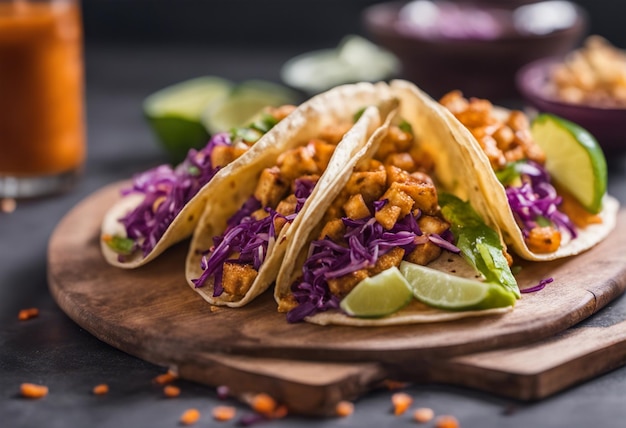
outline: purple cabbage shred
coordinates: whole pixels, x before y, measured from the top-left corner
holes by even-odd
[[[241,418],[238,423],[239,426],[247,427],[248,426],[252,426],[259,423],[264,422],[269,420],[270,418],[262,414],[258,413],[251,413],[243,416]]]
[[[382,200],[377,200],[373,202],[373,206],[376,213],[377,212],[379,211],[388,203],[388,199],[380,199]]]
[[[546,285],[553,282],[555,280],[554,279],[550,277],[550,278],[541,279],[538,285],[528,288],[520,290],[521,293],[531,293],[539,291],[545,288]]]
[[[208,278],[214,276],[213,296],[218,297],[224,292],[222,280],[224,263],[228,262],[252,266],[257,272],[266,258],[270,244],[274,242],[276,235],[275,223],[278,218],[283,218],[288,224],[293,221],[315,187],[315,181],[308,179],[297,179],[294,184],[297,203],[295,213],[285,216],[279,213],[270,207],[265,207],[264,211],[269,214],[259,219],[253,217],[253,213],[262,208],[260,202],[252,195],[233,216],[227,220],[227,227],[223,234],[213,238],[213,247],[201,258],[201,267],[203,271],[199,278],[192,280],[196,288],[204,286]],[[232,257],[234,253],[237,257]]]
[[[528,236],[531,230],[539,225],[538,218],[544,218],[551,222],[557,229],[569,233],[573,239],[577,236],[574,225],[567,215],[557,209],[562,200],[550,182],[549,174],[540,164],[529,161],[519,166],[523,179],[523,183],[521,187],[510,186],[506,188],[508,202],[516,218],[521,225],[524,236]]]
[[[133,239],[145,257],[149,254],[179,213],[204,185],[210,181],[219,169],[211,165],[210,155],[216,146],[230,145],[231,141],[227,133],[218,133],[213,136],[205,147],[199,150],[191,149],[185,160],[174,169],[168,165],[162,165],[135,176],[132,187],[122,190],[123,195],[138,193],[144,195],[143,201],[132,211],[118,220],[124,225],[128,238]]]
[[[216,388],[216,392],[219,399],[222,400],[229,398],[230,394],[230,389],[227,385],[221,385]]]
[[[408,255],[419,245],[431,241],[444,249],[458,253],[460,250],[452,244],[453,238],[449,230],[440,236],[423,234],[417,222],[421,212],[417,216],[409,214],[395,224],[391,230],[385,230],[375,217],[371,217],[355,220],[346,217],[342,218],[346,231],[344,235],[347,247],[334,242],[328,237],[312,242],[309,248],[309,254],[302,268],[302,278],[292,285],[292,293],[298,305],[287,313],[287,321],[298,322],[307,317],[339,306],[339,298],[331,294],[327,281],[366,268],[374,266],[379,258],[398,246]],[[373,203],[379,210],[388,201],[384,200]]]

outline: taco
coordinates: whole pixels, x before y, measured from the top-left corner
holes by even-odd
[[[505,240],[516,254],[525,259],[539,261],[571,256],[587,250],[605,239],[615,226],[619,205],[617,200],[606,194],[606,187],[599,195],[597,212],[591,212],[562,187],[568,183],[558,183],[551,177],[545,153],[533,138],[528,117],[523,112],[515,110],[511,111],[495,107],[486,99],[466,99],[460,91],[453,91],[440,98],[444,116],[458,139],[471,154],[484,198],[489,204],[477,207],[482,214],[491,211]],[[600,151],[599,161],[603,164],[598,171],[600,182],[606,183],[606,164]]]
[[[276,281],[275,296],[280,311],[287,312],[288,322],[306,321],[321,324],[338,324],[364,326],[432,322],[444,321],[471,316],[501,313],[511,310],[511,303],[498,308],[452,312],[429,307],[415,300],[398,312],[376,319],[351,317],[338,309],[341,301],[363,280],[400,265],[403,261],[432,267],[472,278],[482,276],[487,281],[496,283],[512,296],[510,303],[519,297],[519,290],[510,269],[506,251],[490,212],[481,218],[473,209],[486,203],[474,179],[473,165],[467,152],[456,139],[436,103],[410,82],[393,81],[390,89],[399,102],[398,114],[383,126],[353,158],[333,187],[305,207],[302,226],[294,232]],[[449,192],[443,197],[441,191]]]
[[[287,119],[276,126],[265,138],[264,150],[253,157],[248,153],[241,159],[240,166],[229,175],[221,175],[207,196],[205,210],[193,235],[186,262],[187,283],[209,303],[234,307],[243,306],[264,291],[274,282],[286,248],[295,233],[302,225],[301,215],[310,200],[315,200],[334,186],[334,182],[354,155],[380,127],[381,119],[387,116],[393,107],[394,101],[386,85],[361,84],[340,86],[317,96],[303,104]]]
[[[267,133],[273,134],[271,129],[294,110],[294,106],[286,105],[278,108],[267,108],[248,126],[213,135],[205,147],[199,150],[191,149],[183,162],[174,168],[169,165],[162,165],[135,176],[131,185],[121,190],[122,198],[111,207],[105,215],[101,230],[101,250],[109,264],[124,268],[136,268],[152,260],[173,244],[190,236],[197,223],[204,208],[206,196],[217,174],[229,174],[239,167],[231,163],[257,144],[256,154],[261,152],[267,144],[275,140],[270,134],[266,140],[263,136]]]

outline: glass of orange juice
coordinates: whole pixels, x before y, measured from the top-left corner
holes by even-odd
[[[82,28],[79,0],[0,0],[0,198],[34,197],[54,193],[68,189],[80,174],[86,153],[83,95]]]

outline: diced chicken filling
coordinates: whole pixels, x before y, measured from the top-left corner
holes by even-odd
[[[539,226],[530,230],[529,234],[525,239],[529,249],[534,252],[543,253],[554,252],[560,247],[561,239],[561,234],[551,226]]]
[[[404,250],[400,248],[393,248],[393,249],[379,258],[374,266],[366,269],[361,269],[338,278],[328,280],[329,289],[332,294],[342,298],[349,293],[359,282],[366,278],[374,275],[394,266],[398,266],[403,259],[404,255]]]
[[[258,272],[250,265],[234,263],[228,261],[224,263],[223,272],[223,279],[222,277],[224,292],[225,292],[232,296],[242,297],[247,293],[257,276]]]
[[[250,215],[256,220],[261,220],[269,215],[267,208],[274,210],[280,215],[274,216],[274,227],[276,236],[289,224],[288,217],[297,212],[298,200],[295,194],[296,188],[296,180],[303,179],[316,183],[326,168],[338,142],[344,134],[338,135],[334,133],[344,131],[344,127],[337,126],[322,133],[328,140],[319,138],[310,140],[307,144],[284,152],[278,159],[275,166],[264,169],[261,174],[254,192],[254,197],[260,202],[262,207]],[[239,300],[247,293],[254,282],[258,273],[252,265],[236,261],[237,254],[232,254],[223,266],[222,277],[222,286],[227,298],[233,300]]]
[[[523,112],[514,110],[501,117],[495,114],[493,106],[488,100],[473,98],[465,99],[460,91],[456,90],[448,93],[440,99],[440,103],[451,111],[458,120],[469,130],[479,143],[487,156],[494,170],[499,171],[505,168],[508,163],[523,160],[530,160],[542,165],[545,164],[545,153],[533,139],[531,134],[529,120]],[[525,241],[531,251],[539,253],[548,253],[556,251],[560,247],[561,237],[561,232],[553,225],[537,226],[529,231],[525,237]]]
[[[545,164],[545,154],[532,138],[529,121],[523,112],[516,110],[511,111],[503,119],[494,113],[493,105],[488,100],[473,98],[465,99],[460,91],[456,90],[445,95],[440,99],[440,103],[449,109],[454,115],[475,137],[487,155],[495,171],[501,170],[507,163],[524,159],[528,159],[541,164]]]
[[[211,164],[215,168],[219,168],[223,167],[227,165],[242,155],[249,148],[244,144],[241,145],[237,144],[238,145],[233,145],[215,146],[211,152],[210,156]]]
[[[276,207],[290,187],[290,182],[283,174],[279,166],[276,166],[264,169],[260,176],[253,196],[259,201],[263,207]]]
[[[345,217],[355,220],[359,220],[373,216],[386,230],[392,229],[397,222],[409,215],[415,216],[424,235],[441,234],[449,229],[449,224],[441,218],[436,188],[432,180],[426,173],[432,171],[433,160],[426,152],[416,149],[412,134],[393,125],[374,158],[358,164],[343,190],[328,209],[323,221],[323,225],[318,239],[328,238],[344,246],[348,245],[344,237],[346,229],[341,219]],[[407,260],[424,266],[440,256],[442,249],[437,245],[426,239],[407,255],[402,248],[396,247],[380,256],[374,265],[327,281],[330,292],[337,297],[344,297],[361,281],[393,266],[398,266],[402,260]],[[375,202],[383,207],[378,209],[373,206]]]

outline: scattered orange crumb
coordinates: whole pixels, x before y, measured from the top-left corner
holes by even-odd
[[[406,382],[403,382],[387,379],[383,381],[385,387],[389,390],[396,390],[404,388],[408,385]]]
[[[39,385],[30,383],[22,383],[20,387],[20,391],[22,396],[26,398],[41,398],[45,397],[48,393],[48,387],[43,385]]]
[[[215,305],[211,305],[210,308],[210,312],[216,312],[220,310],[220,308],[219,307]]]
[[[212,414],[214,419],[218,421],[228,421],[234,418],[236,413],[235,407],[229,406],[218,406],[213,409]]]
[[[258,413],[267,416],[271,416],[275,410],[277,405],[276,401],[269,395],[264,393],[256,394],[252,399],[251,404],[252,409]]]
[[[173,385],[167,385],[163,388],[163,392],[166,397],[171,398],[178,397],[180,394],[180,388],[177,387]]]
[[[340,401],[336,406],[335,411],[337,416],[342,417],[346,417],[351,415],[354,411],[354,404],[348,401]]]
[[[0,211],[1,211],[8,214],[14,212],[16,208],[17,204],[15,199],[11,198],[0,198]]]
[[[37,317],[39,314],[39,310],[36,308],[26,308],[28,309],[23,309],[19,311],[18,315],[18,319],[24,321],[24,320],[28,320]]]
[[[413,401],[412,397],[406,393],[402,392],[398,392],[393,394],[391,398],[392,403],[394,407],[394,414],[397,416],[404,414],[408,410],[411,405]]]
[[[103,242],[107,243],[111,241],[112,241],[113,238],[112,235],[108,234],[104,234],[100,236]]]
[[[177,379],[179,377],[174,373],[168,370],[168,372],[161,374],[157,376],[153,379],[153,383],[160,385],[165,385],[170,383]]]
[[[94,386],[92,390],[92,393],[95,395],[104,395],[108,393],[109,392],[109,388],[107,384],[99,384],[95,386]]]
[[[273,413],[272,411],[271,418],[274,419],[281,419],[287,416],[288,412],[288,409],[286,405],[280,405],[276,407],[276,408]]]
[[[416,409],[413,415],[413,419],[417,422],[422,423],[426,423],[431,421],[434,417],[434,411],[430,408],[419,408],[417,409]]]
[[[196,409],[195,408],[192,408],[188,409],[184,412],[183,413],[180,418],[180,423],[184,425],[191,425],[195,423],[199,420],[200,416],[200,412]]]
[[[442,415],[438,417],[437,417],[435,421],[435,427],[438,428],[459,428],[460,426],[458,421],[454,416],[448,415]]]

